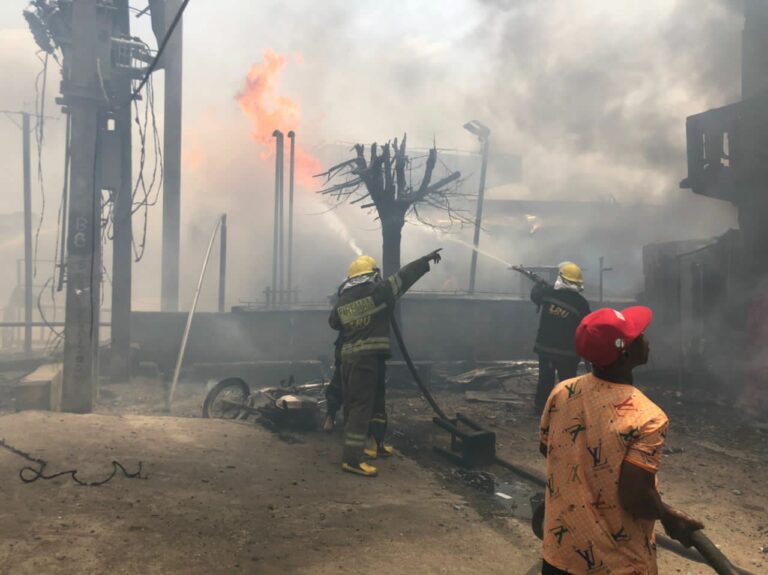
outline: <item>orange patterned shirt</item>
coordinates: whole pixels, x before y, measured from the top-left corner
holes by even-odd
[[[654,521],[639,519],[626,512],[620,504],[618,486],[622,462],[626,461],[654,473],[658,470],[668,423],[666,414],[639,390],[631,385],[607,382],[589,374],[559,383],[550,395],[541,420],[541,442],[547,446],[547,481],[544,529],[544,558],[551,565],[575,575],[657,575]]]

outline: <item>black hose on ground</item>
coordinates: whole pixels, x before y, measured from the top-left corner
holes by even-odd
[[[415,366],[406,347],[398,324],[395,318],[394,314],[390,314],[390,321],[394,335],[407,366],[423,395],[435,413],[443,420],[450,420],[436,402],[428,389],[421,379]]]
[[[734,566],[709,538],[701,531],[697,531],[692,535],[693,545],[696,550],[688,549],[672,539],[660,534],[656,536],[657,545],[690,560],[710,565],[718,575],[755,575],[748,571]],[[429,390],[421,379],[406,347],[398,324],[393,314],[390,314],[390,321],[394,335],[407,366],[423,395],[437,416],[442,419],[449,421],[449,419],[437,403]],[[497,464],[510,470],[523,478],[541,487],[546,486],[546,480],[534,471],[511,463],[497,456],[495,460]]]

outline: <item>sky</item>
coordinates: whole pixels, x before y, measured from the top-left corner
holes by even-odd
[[[647,0],[641,3],[610,0],[453,0],[449,2],[406,1],[391,5],[368,1],[309,1],[191,0],[184,19],[184,109],[181,306],[188,307],[209,235],[219,213],[228,212],[230,233],[229,305],[260,299],[270,279],[273,165],[269,150],[253,137],[254,121],[237,102],[249,72],[270,51],[286,59],[276,79],[275,94],[294,103],[298,141],[307,154],[321,157],[324,144],[384,142],[407,132],[412,146],[477,151],[478,143],[461,125],[476,118],[491,127],[493,150],[522,157],[523,182],[488,191],[490,197],[670,205],[670,217],[645,230],[634,230],[626,249],[612,252],[626,264],[614,287],[630,294],[642,281],[641,243],[716,235],[737,224],[729,206],[693,196],[677,186],[685,174],[684,117],[740,99],[740,36],[744,24],[736,0]],[[345,205],[331,213],[311,185],[301,185],[297,193],[296,276],[304,299],[319,300],[334,290],[353,254],[351,238],[365,251],[379,256],[378,226],[369,213]],[[0,73],[4,79],[0,110],[34,109],[35,78],[41,67],[21,13],[27,2],[7,0],[0,7]],[[598,258],[602,249],[593,242],[579,251],[570,247],[592,231],[572,222],[528,239],[487,228],[481,240],[483,247],[506,260]],[[55,101],[59,70],[50,64],[45,112],[57,118],[46,122],[42,158],[46,200],[38,258],[51,258],[63,172],[63,121]],[[405,261],[446,243],[445,265],[424,283],[426,290],[465,283],[470,254],[462,245],[411,227],[404,232],[403,255]],[[149,210],[146,254],[135,267],[135,308],[156,310],[159,304],[160,226],[162,205]],[[2,213],[21,210],[20,131],[9,119],[0,118],[0,168],[5,176]],[[517,285],[499,263],[482,257],[479,284],[490,291]],[[148,18],[133,19],[133,32],[154,45]],[[210,310],[216,297],[213,276],[206,281],[201,307]],[[9,262],[21,255],[20,246],[0,246],[0,259]],[[40,186],[35,184],[33,208],[38,216],[43,208]],[[156,78],[157,102],[162,102],[162,72]],[[469,230],[455,230],[461,240],[471,238]],[[142,220],[137,219],[134,233],[141,234]],[[162,105],[158,106],[158,120],[162,129]],[[50,272],[42,269],[38,283]]]

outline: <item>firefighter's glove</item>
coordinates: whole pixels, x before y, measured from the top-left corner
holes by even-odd
[[[441,256],[439,252],[443,250],[440,248],[430,253],[423,257],[429,262],[432,262],[436,264],[441,262]]]

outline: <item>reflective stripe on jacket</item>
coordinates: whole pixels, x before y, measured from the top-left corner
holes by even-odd
[[[396,273],[385,280],[371,281],[355,285],[342,291],[329,319],[331,327],[342,331],[341,357],[345,358],[356,355],[391,355],[389,313],[396,299],[401,296],[430,269],[428,260],[421,258],[408,264]]]

